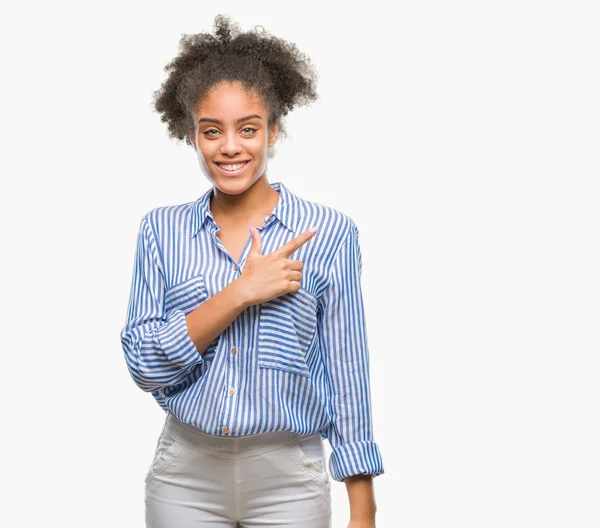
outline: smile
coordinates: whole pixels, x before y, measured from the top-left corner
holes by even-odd
[[[220,172],[229,176],[241,174],[249,163],[249,161],[245,161],[247,162],[232,164],[226,164],[216,163],[217,167],[219,168]]]

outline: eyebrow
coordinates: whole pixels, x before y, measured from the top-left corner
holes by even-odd
[[[236,121],[236,123],[238,123],[249,120],[255,118],[262,119],[261,116],[260,116],[256,114],[252,114],[241,118]],[[223,124],[221,121],[213,118],[201,118],[198,120],[198,124],[202,122],[209,122],[219,124]]]

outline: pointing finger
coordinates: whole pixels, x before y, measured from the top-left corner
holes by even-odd
[[[301,234],[291,240],[279,248],[276,252],[277,253],[283,256],[288,257],[315,235],[317,231],[317,227],[314,227]]]

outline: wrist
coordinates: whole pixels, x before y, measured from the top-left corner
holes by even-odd
[[[367,522],[374,522],[375,520],[377,510],[376,505],[374,501],[367,501],[357,504],[350,504],[350,519],[354,521]]]
[[[375,517],[364,518],[354,517],[351,516],[349,521],[348,528],[375,528],[376,526]]]
[[[368,510],[364,510],[360,512],[353,513],[352,511],[350,514],[350,519],[354,521],[359,521],[363,522],[368,521],[374,521],[376,516],[376,509],[373,505],[373,508]]]
[[[242,311],[253,304],[249,294],[249,290],[242,275],[232,281],[228,286],[231,290],[233,298],[237,308]]]

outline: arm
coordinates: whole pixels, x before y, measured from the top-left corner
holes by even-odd
[[[178,309],[165,311],[165,289],[163,268],[154,236],[146,215],[142,220],[138,236],[135,262],[126,323],[121,332],[121,340],[128,368],[136,384],[144,391],[150,391],[182,381],[194,367],[203,361],[202,354],[212,342],[235,318],[246,306],[238,292],[239,286],[236,279],[216,295],[204,301],[199,298],[200,305],[187,314]]]
[[[350,507],[350,523],[349,528],[371,528],[375,526],[376,505],[373,487],[373,477],[370,475],[358,475],[345,478],[344,481],[347,490]]]
[[[206,350],[213,340],[225,330],[249,304],[246,300],[240,275],[224,288],[186,316],[188,328],[188,333],[198,350]]]
[[[319,318],[319,337],[331,398],[329,405],[332,423],[327,435],[333,450],[330,459],[330,469],[333,479],[346,482],[353,517],[375,510],[372,492],[372,478],[384,472],[381,455],[377,444],[373,441],[372,426],[369,361],[365,319],[361,283],[362,261],[356,225],[351,221],[347,234],[332,262],[329,285],[320,299],[321,311]]]

